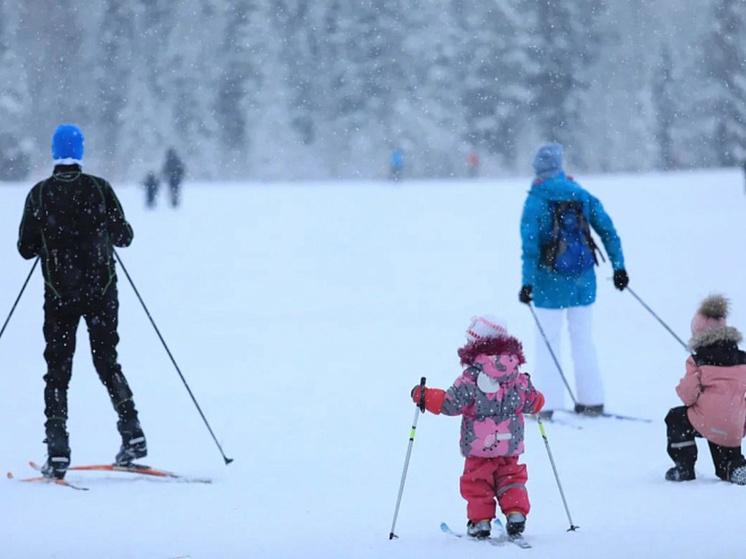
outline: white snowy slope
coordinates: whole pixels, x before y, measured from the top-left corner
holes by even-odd
[[[532,509],[526,531],[531,551],[459,540],[439,532],[442,520],[462,531],[466,509],[457,489],[463,461],[458,452],[459,419],[420,415],[397,526],[398,540],[388,540],[414,412],[408,393],[423,375],[431,386],[448,387],[460,372],[456,351],[472,314],[499,313],[525,345],[530,373],[534,350],[533,317],[516,299],[520,284],[519,218],[530,178],[503,181],[303,184],[186,184],[183,208],[144,210],[142,189],[134,185],[115,185],[136,233],[133,245],[118,252],[232,465],[226,466],[175,369],[121,269],[120,360],[133,389],[150,446],[149,464],[189,475],[213,477],[212,485],[173,483],[112,473],[69,472],[69,480],[90,488],[86,493],[47,485],[0,480],[0,556],[4,559],[98,559],[369,558],[540,557],[544,559],[659,557],[730,559],[742,556],[746,489],[717,481],[706,446],[701,443],[696,482],[666,483],[665,413],[678,402],[674,389],[683,372],[686,351],[632,295],[613,290],[608,262],[599,271],[599,298],[595,310],[596,340],[607,386],[607,410],[653,420],[649,423],[605,419],[579,420],[582,429],[548,423],[547,433],[576,532],[566,532],[570,524],[537,424],[528,423],[526,448]],[[746,330],[746,285],[743,281],[746,199],[740,172],[720,171],[577,178],[602,200],[623,240],[632,289],[684,340],[699,300],[711,292],[723,292],[733,300],[732,324]],[[42,280],[36,270],[0,342],[0,469],[20,477],[33,474],[26,461],[44,459],[43,431]],[[92,368],[85,327],[81,325],[70,393],[70,430],[74,464],[111,461],[118,447],[114,411]],[[32,265],[18,256],[14,243],[28,185],[0,184],[0,319],[4,321]]]

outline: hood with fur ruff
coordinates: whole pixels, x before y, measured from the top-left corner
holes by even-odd
[[[742,341],[742,334],[735,327],[729,326],[721,326],[704,330],[693,335],[688,344],[688,348],[691,352],[695,353],[704,347],[720,343],[733,343],[737,345]]]
[[[518,364],[521,365],[525,363],[525,359],[521,342],[511,336],[498,336],[500,337],[488,338],[474,341],[468,343],[457,351],[460,358],[461,365],[465,366],[472,364],[477,356],[482,354],[491,355],[514,354],[518,359]]]

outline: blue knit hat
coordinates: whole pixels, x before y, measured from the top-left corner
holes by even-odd
[[[77,126],[70,124],[61,124],[56,129],[52,138],[52,157],[55,163],[60,164],[82,164],[84,137],[82,132]]]
[[[557,143],[550,143],[540,147],[535,156],[532,164],[536,177],[543,180],[553,177],[563,172],[563,149],[561,145]]]

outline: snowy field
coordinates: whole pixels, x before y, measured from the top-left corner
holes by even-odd
[[[149,444],[151,465],[214,480],[212,485],[182,484],[112,474],[69,472],[68,480],[91,488],[86,493],[56,486],[0,480],[0,556],[4,559],[83,559],[404,558],[511,557],[551,559],[658,557],[731,559],[743,556],[746,489],[717,480],[706,446],[701,442],[696,481],[678,485],[662,479],[670,463],[665,451],[665,413],[679,402],[674,389],[684,371],[685,350],[630,293],[614,290],[608,263],[599,271],[599,299],[594,311],[596,340],[607,387],[608,411],[652,419],[652,423],[573,418],[581,428],[547,423],[547,433],[576,532],[566,532],[569,523],[537,424],[527,423],[526,455],[532,509],[525,534],[533,550],[458,540],[439,531],[442,520],[462,531],[467,518],[457,485],[463,462],[458,450],[459,418],[420,415],[396,531],[399,539],[388,540],[414,412],[409,390],[425,375],[429,385],[445,388],[461,373],[456,353],[471,315],[490,312],[504,316],[512,333],[524,341],[530,373],[534,354],[533,317],[517,299],[520,283],[519,219],[530,178],[505,181],[301,184],[186,184],[183,208],[145,210],[143,191],[135,185],[114,185],[136,232],[133,246],[118,252],[224,449],[236,461],[227,467],[121,269],[120,360],[131,384]],[[731,324],[746,330],[746,285],[743,280],[746,201],[741,173],[734,170],[689,173],[577,177],[583,185],[602,199],[622,238],[632,288],[684,341],[699,301],[710,292],[724,292],[733,302]],[[26,461],[44,461],[42,281],[36,270],[0,342],[0,468],[21,477],[33,474]],[[92,367],[85,328],[81,325],[70,393],[70,426],[73,464],[111,461],[120,445],[110,402]],[[0,320],[4,321],[32,265],[15,252],[23,201],[31,185],[0,185]]]

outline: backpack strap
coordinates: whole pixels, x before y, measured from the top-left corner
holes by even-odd
[[[599,265],[597,253],[601,256],[602,260],[605,264],[606,260],[600,248],[596,243],[591,233],[591,228],[589,223],[584,214],[582,205],[576,201],[572,201],[571,204],[576,211],[579,228],[586,234],[584,235],[586,244],[592,253],[595,265]]]

